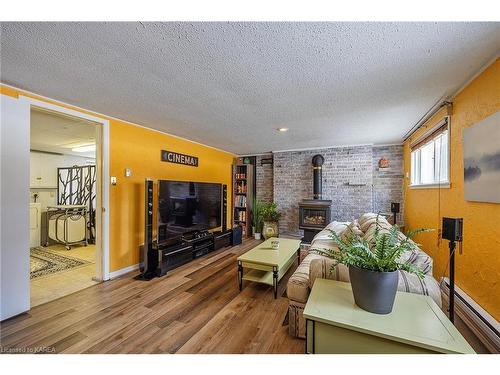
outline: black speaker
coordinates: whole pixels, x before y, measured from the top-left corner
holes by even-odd
[[[222,203],[222,230],[224,233],[227,229],[227,185],[224,184],[223,187],[222,192],[223,190]]]
[[[393,215],[393,225],[396,225],[397,223],[397,215],[400,211],[400,203],[396,202],[391,202],[391,211]]]
[[[236,226],[238,227],[233,228],[232,233],[232,238],[231,245],[234,246],[238,245],[242,243],[242,229],[240,226]]]
[[[153,243],[153,181],[150,179],[145,179],[145,224],[143,254],[144,266],[143,277],[147,279],[154,277],[158,267],[158,254]]]
[[[400,212],[400,203],[396,202],[392,202],[391,205],[391,212],[395,214]]]
[[[463,237],[463,218],[453,218],[443,217],[442,224],[442,238],[448,240],[452,242],[461,242]]]

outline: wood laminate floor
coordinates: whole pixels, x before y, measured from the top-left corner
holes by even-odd
[[[280,280],[278,298],[274,300],[271,286],[245,282],[243,291],[239,293],[237,281],[236,257],[262,242],[251,239],[238,246],[219,250],[170,272],[167,276],[149,281],[139,281],[133,279],[137,272],[94,286],[45,304],[32,308],[29,312],[0,323],[1,347],[18,349],[48,347],[58,353],[304,353],[304,341],[288,336],[288,326],[283,324],[287,313],[288,299],[282,296],[289,276],[294,272],[295,266]]]

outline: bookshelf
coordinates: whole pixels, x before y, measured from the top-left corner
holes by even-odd
[[[251,164],[235,164],[233,168],[233,226],[240,226],[242,229],[242,236],[247,237],[252,235],[251,213],[254,197],[254,166]]]

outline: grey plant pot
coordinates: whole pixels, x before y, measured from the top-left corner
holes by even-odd
[[[378,314],[387,314],[392,311],[398,284],[398,271],[388,272],[377,272],[363,269],[352,266],[349,266],[349,274],[355,302],[359,307],[367,311]]]

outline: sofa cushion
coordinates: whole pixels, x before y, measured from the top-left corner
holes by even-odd
[[[337,280],[336,267],[332,267],[337,263],[333,259],[322,256],[311,260],[310,264],[309,273],[309,287],[312,288],[316,279],[316,278],[329,279]]]
[[[340,238],[344,241],[348,241],[351,237],[356,236],[361,237],[363,236],[363,232],[361,230],[357,220],[355,220],[349,224],[341,234]]]
[[[376,230],[378,225],[379,232],[383,234],[389,234],[392,226],[383,216],[379,216],[377,225],[377,219],[375,215],[375,218],[370,218],[361,222],[363,222],[363,226],[361,228],[363,233],[362,237],[370,244],[374,244],[374,238]]]
[[[345,222],[333,221],[327,225],[324,229],[329,229],[334,231],[339,234],[340,233],[351,223],[349,222]]]
[[[371,225],[376,222],[377,218],[377,214],[373,213],[366,213],[361,215],[358,219],[358,226],[359,224],[361,230],[365,233],[370,226]],[[382,219],[386,219],[384,217],[379,215],[379,221],[382,221]]]
[[[415,248],[415,250],[411,252],[407,252],[400,257],[399,260],[407,263],[412,264],[421,269],[424,274],[432,276],[433,268],[433,259],[426,253],[418,248]]]
[[[415,242],[407,238],[405,234],[398,232],[398,241],[401,242],[406,240],[413,244],[414,246],[413,250],[404,252],[398,259],[399,262],[413,264],[421,268],[424,273],[427,274],[432,270],[432,260],[427,254],[420,250]],[[363,239],[373,245],[374,241],[375,232],[377,228],[377,215],[372,213],[363,214],[358,221],[361,222],[360,226],[364,232]],[[379,215],[378,220],[378,224],[379,232],[383,234],[389,234],[393,226],[389,223],[385,217]]]
[[[430,296],[436,303],[441,309],[442,305],[441,296],[441,291],[438,283],[432,275],[425,275],[423,279],[421,279],[417,276],[403,271],[398,271],[399,275],[398,286],[398,291],[400,291]]]
[[[303,303],[306,303],[309,295],[310,290],[309,279],[309,274],[310,264],[312,260],[317,259],[323,258],[322,256],[314,253],[309,253],[302,261],[293,274],[289,279],[287,285],[287,295],[289,299]]]
[[[332,230],[340,236],[346,229],[350,222],[341,222],[333,221],[326,226],[323,230],[316,234],[311,243],[310,249],[309,251],[319,248],[337,248],[336,244],[330,236]]]

